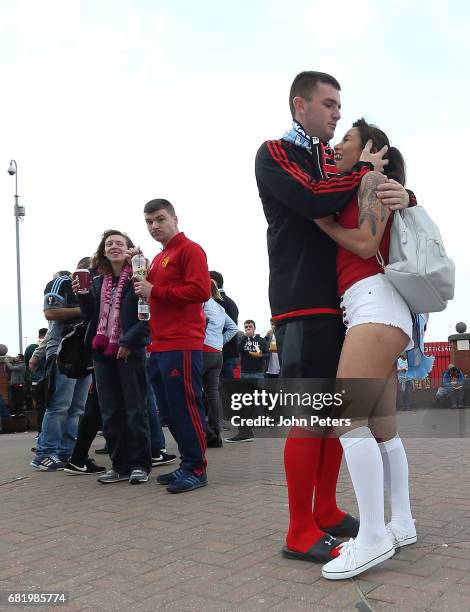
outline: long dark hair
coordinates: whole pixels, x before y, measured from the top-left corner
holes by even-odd
[[[395,147],[391,146],[388,137],[381,129],[374,125],[370,124],[363,118],[362,118],[353,123],[352,127],[358,129],[363,148],[369,139],[373,141],[372,153],[379,150],[385,145],[389,146],[387,152],[383,157],[390,162],[385,166],[384,171],[388,178],[393,179],[405,186],[406,180],[406,172],[404,159],[400,151]]]
[[[104,232],[96,252],[93,256],[90,264],[91,268],[97,271],[98,273],[103,275],[108,273],[112,273],[112,268],[108,259],[105,255],[105,242],[109,236],[114,235],[122,236],[125,240],[128,248],[134,247],[132,240],[124,233],[118,230],[113,230],[111,229]]]

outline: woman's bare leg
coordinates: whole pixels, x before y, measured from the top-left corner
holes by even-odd
[[[378,324],[365,324],[352,328],[348,333],[343,347],[338,370],[338,378],[343,380],[347,388],[347,379],[371,379],[370,385],[365,382],[360,394],[355,390],[352,396],[354,414],[361,414],[350,429],[342,428],[340,438],[358,502],[360,517],[360,527],[356,542],[364,548],[369,548],[386,538],[384,516],[384,477],[382,457],[377,443],[368,426],[370,417],[376,412],[380,414],[379,423],[382,424],[394,416],[394,406],[389,405],[385,407],[381,404],[382,397],[390,398],[389,385],[390,372],[395,368],[396,359],[408,343],[408,338],[403,331],[395,327]],[[388,422],[388,429],[392,438],[396,431]]]

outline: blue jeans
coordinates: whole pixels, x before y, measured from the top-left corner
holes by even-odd
[[[262,372],[241,372],[241,379],[264,379],[264,373]]]
[[[463,387],[459,389],[457,389],[450,387],[444,387],[440,386],[436,394],[436,399],[439,399],[448,396],[450,401],[451,407],[456,408],[464,403],[464,391]]]
[[[234,378],[234,369],[237,365],[238,357],[224,357],[223,360],[222,367],[220,373],[220,380],[224,379],[233,380]]]
[[[407,410],[411,409],[411,403],[413,387],[413,384],[411,380],[407,380],[403,381],[398,381],[398,394],[399,402],[402,408],[403,409]]]
[[[37,442],[36,458],[40,460],[51,455],[57,456],[66,461],[72,454],[77,434],[79,417],[83,414],[91,381],[91,375],[77,380],[68,378],[59,371],[56,365],[54,365],[54,390],[46,409],[42,425],[42,430]]]
[[[244,372],[242,371],[240,375],[242,379],[264,379],[264,372]],[[239,434],[246,436],[254,436],[252,427],[244,425],[238,427]]]

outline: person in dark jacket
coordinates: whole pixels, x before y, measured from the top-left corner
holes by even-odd
[[[220,378],[225,379],[233,380],[234,376],[234,369],[237,365],[239,353],[238,348],[238,339],[236,336],[223,346],[223,363]],[[223,287],[224,281],[222,274],[216,271],[209,271],[211,279],[215,281],[221,297],[215,301],[222,306],[227,314],[237,326],[239,310],[234,300],[227,295]]]
[[[5,366],[9,374],[9,394],[11,402],[10,412],[14,415],[21,415],[24,411],[24,397],[25,375],[26,374],[23,354],[19,354],[13,359],[13,363],[5,362]]]
[[[90,293],[78,293],[79,281],[74,279],[73,288],[78,296],[80,307],[88,325],[85,342],[92,350],[97,389],[103,420],[103,431],[112,461],[112,468],[97,480],[104,484],[126,480],[133,484],[147,482],[152,465],[147,407],[147,387],[145,347],[149,340],[149,330],[147,322],[138,319],[138,298],[135,293],[132,281],[132,270],[127,261],[126,251],[134,246],[129,237],[117,230],[107,230],[103,236],[90,266],[100,274],[93,278]]]
[[[239,361],[238,342],[238,338],[236,334],[232,339],[223,346],[223,359],[222,368],[220,374],[220,382],[234,380],[234,371]],[[233,322],[238,326],[238,320],[239,310],[235,301],[226,294],[224,287],[224,279],[222,274],[217,271],[213,270],[209,272],[211,279],[215,281],[220,295],[220,300],[216,298],[216,302],[222,307]],[[230,431],[230,427],[224,421],[222,417],[220,420],[220,429],[224,431]],[[223,385],[221,385],[220,393],[222,398],[224,398],[223,389]]]
[[[38,433],[40,433],[45,410],[44,398],[42,390],[43,386],[40,382],[45,377],[45,371],[46,361],[45,354],[39,362],[37,366],[34,370],[29,368],[29,362],[36,349],[43,342],[48,330],[45,328],[40,328],[38,334],[38,341],[27,346],[24,354],[24,358],[26,369],[26,382],[30,387],[35,409],[37,414],[37,419]]]
[[[244,323],[244,334],[239,341],[239,351],[241,363],[241,379],[264,379],[264,374],[267,360],[269,359],[269,346],[265,339],[256,333],[256,323],[252,320],[246,320]],[[253,431],[251,427],[244,425],[239,427],[238,434],[225,440],[228,443],[251,442],[254,438]]]
[[[449,364],[448,369],[443,373],[441,385],[438,389],[436,396],[436,399],[440,399],[447,396],[450,401],[451,408],[464,408],[464,390],[465,376],[463,372],[453,364]]]

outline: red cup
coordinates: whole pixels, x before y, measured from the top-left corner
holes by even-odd
[[[90,292],[91,280],[90,273],[88,269],[77,269],[73,274],[73,279],[77,278],[79,282],[79,286],[78,291],[79,294],[86,294]]]

